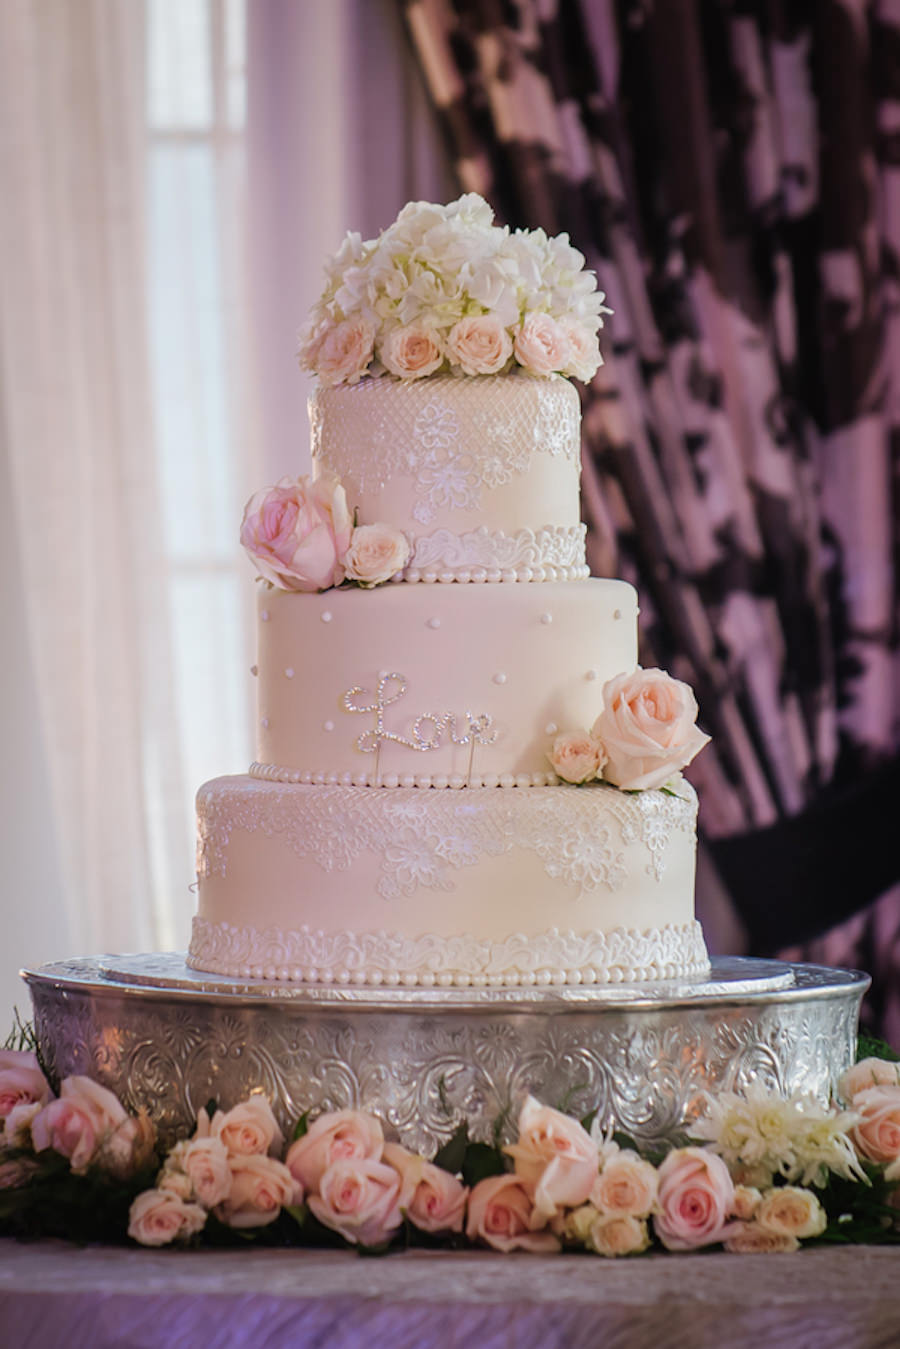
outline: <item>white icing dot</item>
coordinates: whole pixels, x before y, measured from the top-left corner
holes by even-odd
[[[599,676],[596,669],[591,668],[586,671],[585,676],[586,680],[592,682],[597,680]]]
[[[322,612],[321,617],[321,622],[327,623],[331,622],[333,616],[331,610],[326,610]]]
[[[507,675],[503,672],[498,672],[493,675],[493,682],[498,685],[504,685],[507,681]]]
[[[270,618],[270,614],[268,610],[264,609],[260,611],[260,620],[263,622],[268,622]]]
[[[614,610],[613,615],[614,620],[620,620],[622,617],[622,611],[618,608]]]
[[[268,717],[262,717],[260,724],[263,729],[267,729],[270,723]]]
[[[335,723],[331,720],[326,720],[323,724],[323,730],[327,732],[332,732],[335,728]]]
[[[540,617],[540,622],[545,625],[550,625],[553,621],[553,615],[549,612],[543,612]]]
[[[429,629],[435,630],[441,627],[441,620],[437,617],[432,617],[427,620],[426,625]]]
[[[551,721],[545,727],[545,733],[548,735],[556,735],[559,729],[556,723]]]
[[[250,672],[253,677],[258,676],[258,666],[254,664],[254,665],[250,667]]]
[[[293,667],[286,667],[284,673],[286,678],[293,679],[295,672]]]

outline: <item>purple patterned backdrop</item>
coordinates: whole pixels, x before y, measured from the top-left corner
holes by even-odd
[[[864,966],[875,975],[869,1019],[900,1043],[900,864],[891,833],[900,809],[897,553],[900,542],[900,6],[887,0],[772,0],[766,6],[735,0],[399,0],[463,189],[481,191],[509,224],[567,231],[595,269],[616,313],[603,335],[607,361],[584,396],[585,506],[593,571],[633,579],[642,596],[642,658],[694,683],[713,744],[691,771],[701,793],[705,875],[715,868],[754,952]]]

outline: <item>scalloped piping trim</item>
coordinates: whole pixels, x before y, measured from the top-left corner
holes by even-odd
[[[447,937],[431,934],[413,939],[382,930],[357,934],[345,931],[329,933],[304,926],[284,931],[210,921],[195,916],[187,963],[196,970],[251,979],[328,985],[431,987],[492,987],[597,985],[644,982],[701,975],[709,969],[709,959],[699,921],[642,931],[623,928],[579,934],[554,928],[535,935],[514,934],[502,941],[480,940],[470,935]]]
[[[524,528],[511,535],[482,526],[461,535],[445,528],[416,538],[411,559],[401,576],[406,582],[443,583],[484,583],[564,581],[582,579],[590,574],[585,559],[586,526],[582,523],[575,526],[546,526],[536,530]]]
[[[558,777],[551,773],[518,774],[475,774],[470,777],[464,775],[384,774],[379,777],[373,772],[342,773],[304,770],[253,761],[248,770],[250,777],[266,781],[321,786],[408,788],[462,789],[475,787],[498,788],[525,788],[563,785]]]

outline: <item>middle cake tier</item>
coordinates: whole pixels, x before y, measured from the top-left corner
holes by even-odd
[[[376,590],[344,589],[301,595],[260,585],[258,600],[258,761],[250,769],[254,776],[273,780],[396,787],[539,786],[554,781],[546,755],[558,731],[590,727],[602,708],[602,685],[615,675],[635,669],[637,658],[637,594],[627,582],[589,579],[530,586],[388,586]]]

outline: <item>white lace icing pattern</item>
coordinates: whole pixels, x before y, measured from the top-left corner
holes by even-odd
[[[375,890],[384,898],[413,893],[416,888],[453,890],[453,871],[476,864],[481,856],[499,855],[517,848],[536,853],[548,874],[581,894],[603,888],[613,892],[622,885],[622,846],[634,843],[644,846],[647,873],[659,882],[665,872],[667,847],[675,832],[695,833],[696,795],[685,781],[682,797],[655,790],[631,794],[600,784],[578,789],[556,787],[512,794],[497,788],[473,788],[450,799],[429,789],[399,787],[389,794],[362,787],[320,786],[309,789],[287,786],[279,792],[273,785],[246,778],[238,805],[227,778],[205,784],[198,795],[199,847],[198,876],[225,875],[228,844],[232,828],[278,838],[298,856],[315,862],[323,871],[345,870],[365,851],[381,856],[381,872]]]
[[[389,399],[385,399],[379,381],[362,381],[348,390],[316,389],[309,403],[313,461],[365,492],[380,491],[389,480],[403,477],[414,480],[417,500],[412,515],[419,524],[428,526],[441,510],[479,511],[484,490],[494,490],[527,471],[536,452],[580,463],[580,405],[567,380],[508,378],[492,381],[489,407],[482,400],[482,383],[447,376],[415,384],[391,383]],[[366,399],[366,444],[360,445],[359,402]]]
[[[402,578],[408,582],[461,582],[540,581],[583,579],[589,570],[585,562],[585,524],[573,527],[549,526],[538,530],[522,529],[512,536],[499,531],[489,531],[485,525],[461,535],[445,528],[414,540],[414,551]]]
[[[551,929],[540,935],[514,934],[502,941],[484,941],[468,935],[449,937],[429,934],[412,940],[386,931],[363,933],[314,931],[305,926],[287,931],[257,929],[195,918],[188,962],[189,966],[208,972],[248,978],[347,985],[469,987],[630,983],[696,976],[708,970],[709,962],[699,922],[642,932],[626,929],[578,934]]]

